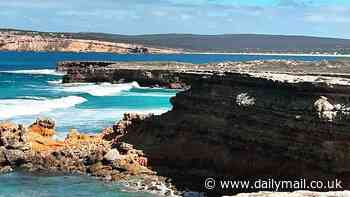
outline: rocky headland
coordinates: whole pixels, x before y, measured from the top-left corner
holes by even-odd
[[[345,61],[321,62],[276,61],[233,62],[199,65],[171,62],[63,62],[58,65],[58,70],[67,72],[63,82],[109,82],[114,83],[138,81],[141,86],[162,87],[182,89],[171,101],[173,106],[172,110],[159,116],[152,115],[144,117],[126,115],[123,120],[113,127],[113,132],[107,135],[109,140],[120,140],[134,145],[148,156],[148,164],[160,174],[172,178],[177,185],[197,190],[206,191],[203,185],[205,178],[210,177],[220,178],[227,177],[251,179],[273,177],[277,179],[298,178],[324,180],[339,178],[343,183],[343,189],[349,189],[350,156],[348,153],[350,136],[349,130],[350,94],[350,63]]]
[[[53,35],[49,34],[43,35],[33,33],[29,34],[30,33],[25,34],[16,31],[11,32],[0,32],[0,51],[34,51],[38,52],[43,51],[74,52],[93,52],[116,53],[120,54],[137,53],[178,53],[182,51],[175,49],[165,48],[147,47],[143,45],[130,43],[120,43],[104,41],[83,39],[76,39],[67,37],[63,34],[57,35]]]
[[[2,171],[8,171],[16,167],[56,171],[86,173],[114,180],[120,180],[120,176],[158,177],[168,183],[170,188],[205,192],[209,195],[228,194],[253,191],[241,190],[209,190],[204,187],[205,178],[248,180],[271,178],[278,180],[290,180],[304,178],[308,180],[331,180],[338,179],[342,181],[342,190],[350,189],[349,151],[350,147],[349,119],[350,111],[350,62],[338,61],[326,62],[266,61],[254,61],[250,62],[232,62],[200,65],[172,62],[62,62],[58,64],[57,70],[66,72],[63,83],[86,82],[101,82],[120,83],[136,81],[142,86],[175,88],[181,90],[171,100],[173,107],[170,111],[161,115],[147,115],[125,114],[124,118],[110,128],[106,128],[98,136],[85,136],[73,130],[63,142],[51,140],[53,125],[53,120],[38,120],[28,128],[4,122],[0,128],[2,155],[0,162]],[[279,194],[294,196],[332,196],[336,193],[298,193]],[[273,196],[277,193],[257,193],[250,196]],[[340,192],[335,194],[346,196],[346,192]]]

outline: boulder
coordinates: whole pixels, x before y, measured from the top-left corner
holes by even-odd
[[[320,119],[331,122],[335,119],[337,115],[337,111],[335,110],[335,106],[329,102],[327,97],[323,96],[322,96],[317,100],[316,101],[315,100],[314,107]]]
[[[121,155],[120,155],[118,150],[116,149],[111,149],[104,157],[105,160],[111,162],[113,161],[121,158]]]
[[[5,166],[1,167],[0,165],[0,174],[8,173],[13,171],[12,167],[10,166]]]
[[[246,107],[255,105],[256,100],[255,98],[248,95],[248,93],[241,93],[236,96],[236,102],[238,106]]]

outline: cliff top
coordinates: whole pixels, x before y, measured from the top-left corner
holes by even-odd
[[[256,60],[257,61],[235,62],[209,63],[210,64],[196,64],[177,62],[154,62],[150,61],[142,62],[119,62],[107,61],[103,62],[87,61],[64,61],[59,63],[57,67],[68,69],[75,66],[82,67],[94,67],[94,69],[117,69],[140,70],[167,70],[177,72],[199,72],[222,73],[248,73],[263,72],[274,73],[293,74],[304,75],[302,74],[313,75],[346,76],[350,74],[350,61],[345,60],[331,61],[318,61],[320,62],[306,61],[280,60],[270,60],[266,61]]]
[[[174,62],[93,62],[86,61],[80,62],[68,61],[58,63],[58,70],[63,71],[87,69],[88,70],[124,70],[163,71],[179,73],[186,73],[206,75],[218,74],[222,75],[235,73],[251,75],[251,77],[268,79],[276,81],[291,83],[307,82],[316,83],[322,83],[342,85],[350,86],[350,61],[345,60],[312,62],[310,61],[275,60],[274,60],[264,61],[258,61],[236,62],[212,63],[208,64],[197,64]]]

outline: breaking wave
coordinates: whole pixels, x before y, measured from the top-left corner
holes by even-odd
[[[62,83],[63,80],[61,79],[59,80],[47,81],[49,85],[50,84],[55,85],[59,84],[63,84]]]
[[[8,99],[0,100],[0,119],[8,119],[16,116],[33,115],[37,115],[41,113],[51,111],[55,109],[68,108],[83,103],[87,101],[85,98],[76,96],[69,96],[65,97],[56,99],[37,98],[25,99],[26,98],[20,99]]]
[[[55,71],[57,70],[51,69],[34,69],[30,70],[20,70],[4,71],[0,71],[2,73],[7,73],[24,74],[29,74],[36,75],[34,74],[43,75],[51,75],[62,76],[65,74],[63,73]]]
[[[115,84],[107,83],[95,84],[87,83],[67,84],[60,86],[60,90],[67,92],[76,93],[87,93],[93,96],[111,96],[116,95],[122,92],[123,91],[127,91],[133,88],[138,88],[140,87],[138,83],[136,82],[131,82],[133,83]]]
[[[104,128],[112,126],[115,122],[122,119],[124,113],[128,112],[142,114],[146,114],[151,113],[157,115],[167,112],[170,109],[166,108],[149,108],[137,109],[119,108],[97,109],[89,109],[72,107],[68,109],[60,109],[41,113],[44,116],[52,118],[57,121],[56,128],[57,133],[56,134],[55,139],[63,140],[66,136],[70,129],[74,128],[79,130],[79,132],[86,133],[98,133]],[[31,116],[22,116],[16,117],[11,121],[29,126],[36,118],[35,114]]]
[[[25,99],[40,100],[46,100],[47,98],[46,97],[34,96],[18,96],[20,97],[16,97],[16,99]],[[0,101],[1,103],[1,99]]]

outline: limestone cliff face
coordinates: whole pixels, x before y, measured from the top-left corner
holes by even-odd
[[[263,62],[262,65],[273,65],[274,72],[265,73],[248,63],[244,63],[228,65],[206,65],[198,66],[197,72],[192,72],[192,65],[177,65],[169,66],[175,69],[142,67],[137,63],[129,63],[128,67],[106,65],[104,73],[130,73],[122,76],[109,74],[98,81],[117,81],[122,78],[126,81],[132,80],[141,81],[148,79],[153,83],[151,79],[165,79],[169,76],[178,83],[183,83],[192,88],[180,92],[170,100],[173,106],[171,111],[159,116],[140,117],[136,116],[126,116],[123,121],[117,124],[114,129],[115,135],[108,136],[134,144],[145,152],[149,159],[149,164],[155,168],[159,173],[189,181],[188,185],[199,188],[204,189],[202,179],[209,177],[231,177],[260,178],[264,177],[285,178],[296,178],[305,177],[309,179],[315,178],[319,179],[340,178],[344,184],[344,188],[349,188],[350,156],[349,110],[350,104],[350,85],[347,73],[350,65],[346,63],[331,71],[338,74],[323,74],[324,70],[319,70],[316,65],[308,73],[286,72],[290,69],[299,71],[307,63],[280,63],[291,66],[275,69],[275,62]],[[68,82],[75,81],[87,81],[101,75],[88,72],[88,76],[78,69],[73,69],[82,75],[75,78],[71,75],[73,71],[68,69]],[[102,67],[94,65],[90,70],[98,70]],[[143,77],[146,72],[152,73],[148,78]],[[241,70],[242,66],[251,68],[251,70]],[[331,68],[337,62],[327,63]],[[155,72],[164,77],[154,77]],[[265,68],[267,72],[272,67]],[[340,75],[339,69],[343,70]]]
[[[165,49],[150,47],[146,47],[141,45],[121,43],[117,43],[100,41],[93,40],[71,39],[63,37],[47,37],[36,35],[37,36],[26,35],[4,34],[0,33],[0,50],[13,51],[49,51],[72,52],[96,52],[115,53],[119,53],[123,54],[128,53],[178,53],[178,50],[169,49]]]

